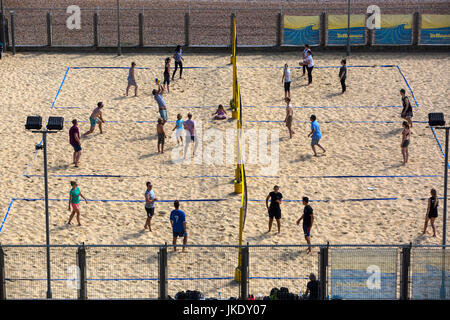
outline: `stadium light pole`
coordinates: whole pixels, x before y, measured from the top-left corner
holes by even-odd
[[[348,0],[348,17],[347,34],[347,38],[346,51],[346,55],[349,56],[350,54],[350,14],[351,4],[350,0]]]
[[[27,116],[27,122],[25,126],[27,130],[32,130],[31,133],[41,133],[43,136],[43,144],[36,145],[36,150],[43,149],[44,157],[44,175],[45,197],[44,196],[45,204],[46,226],[46,234],[47,274],[47,293],[46,295],[48,299],[52,299],[51,280],[50,248],[49,216],[48,195],[48,182],[47,159],[47,134],[52,133],[57,133],[58,131],[63,129],[64,118],[60,117],[49,117],[48,123],[46,129],[41,131],[42,123],[42,118],[39,116]]]
[[[445,249],[446,241],[447,209],[447,199],[448,177],[448,165],[449,135],[450,127],[444,126],[445,124],[443,113],[429,113],[429,124],[432,129],[434,125],[438,125],[435,129],[445,130],[445,155],[444,167],[445,165],[444,174],[444,196],[443,219],[443,223],[442,256],[442,267],[440,295],[440,299],[446,299],[446,289],[445,278],[446,280],[445,271],[446,270],[445,263],[446,263],[445,258],[446,253]]]

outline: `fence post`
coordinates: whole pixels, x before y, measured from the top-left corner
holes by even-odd
[[[166,300],[167,298],[168,289],[167,274],[167,246],[163,246],[165,247],[161,247],[158,253],[159,275],[159,299],[162,300]]]
[[[409,278],[410,262],[411,246],[406,246],[402,248],[401,255],[401,261],[400,282],[400,300],[408,300],[409,298]]]
[[[185,14],[185,46],[190,46],[190,14],[191,13],[187,12]]]
[[[248,298],[248,292],[249,270],[249,249],[248,245],[246,246],[241,248],[241,268],[240,289],[240,300],[247,300]]]
[[[419,12],[415,12],[413,16],[413,27],[412,44],[413,46],[417,46],[419,43],[421,26],[420,19],[421,21],[421,16]]]
[[[93,33],[94,43],[94,47],[98,47],[99,45],[99,40],[98,23],[98,12],[94,12],[93,19]]]
[[[140,47],[144,47],[144,15],[141,11],[141,13],[139,13],[139,45]]]
[[[233,20],[236,16],[234,12],[231,14],[230,31],[230,43],[232,49],[233,46]],[[237,40],[236,38],[236,42],[237,43]],[[236,44],[236,46],[238,45]]]
[[[3,45],[3,50],[6,52],[7,47],[6,42],[6,21],[4,13],[4,8],[0,8],[1,12],[0,13],[0,41]]]
[[[83,242],[83,245],[77,249],[77,263],[79,270],[79,279],[78,298],[80,300],[87,300],[87,282],[86,261],[86,250]]]
[[[5,255],[2,247],[0,244],[0,300],[6,300],[6,290],[5,271],[5,262],[4,257]]]
[[[11,33],[12,49],[12,53],[14,56],[16,52],[15,39],[15,33],[14,16],[14,11],[10,11],[11,19]]]
[[[282,14],[281,12],[277,14],[277,31],[276,40],[276,44],[279,48],[282,44],[282,39],[283,25]]]
[[[52,18],[50,10],[49,12],[47,12],[46,20],[47,22],[47,44],[48,46],[52,46]]]
[[[327,41],[327,14],[326,12],[322,12],[320,15],[320,31],[319,35],[320,39],[320,45],[323,49],[326,45]]]
[[[319,300],[326,300],[327,298],[327,285],[328,279],[327,279],[328,257],[328,252],[329,248],[328,246],[326,247],[322,247],[320,248],[319,257],[319,280],[320,278],[319,286],[320,284],[319,293]]]

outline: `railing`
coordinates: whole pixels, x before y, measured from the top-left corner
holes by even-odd
[[[81,12],[80,29],[68,29],[67,22],[72,13],[67,13],[67,8],[4,8],[5,23],[1,38],[8,48],[12,48],[12,41],[19,47],[114,47],[118,46],[119,30],[121,46],[136,48],[182,45],[189,47],[231,47],[230,16],[235,13],[237,20],[238,46],[270,47],[283,46],[283,17],[287,15],[296,16],[320,16],[320,43],[322,47],[328,46],[327,39],[327,15],[347,14],[347,9],[338,3],[329,1],[300,3],[293,1],[287,1],[275,8],[272,2],[270,6],[241,3],[235,7],[225,6],[218,6],[199,7],[195,6],[159,8],[149,8],[148,5],[141,8],[125,7],[120,9],[120,20],[118,20],[117,8],[92,8],[80,7]],[[409,1],[402,6],[401,2],[377,1],[382,14],[414,14],[412,45],[420,44],[420,14],[450,14],[450,7],[444,2]],[[352,1],[351,14],[367,15],[368,1]],[[373,44],[373,37],[367,36],[365,42],[366,47]]]
[[[230,245],[186,245],[186,252],[180,252],[183,246],[178,246],[175,253],[172,245],[51,245],[51,285],[54,299],[162,299],[173,298],[179,291],[198,290],[207,298],[224,298],[236,297],[246,300],[248,294],[268,296],[272,288],[288,287],[291,292],[298,294],[305,291],[311,273],[315,274],[320,284],[320,299],[390,299],[450,299],[450,255],[446,246],[382,245],[314,245],[312,254],[306,254],[307,245],[248,245],[242,247],[242,266],[241,279],[236,281],[234,274],[239,247]],[[0,299],[46,299],[46,245],[2,245],[0,249]]]

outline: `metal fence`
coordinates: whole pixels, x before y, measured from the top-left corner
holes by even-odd
[[[331,14],[347,14],[346,1],[282,1],[278,6],[271,1],[266,5],[249,2],[238,3],[214,2],[206,6],[196,5],[157,7],[152,7],[147,3],[140,7],[134,7],[126,2],[124,8],[104,7],[92,8],[81,6],[81,22],[80,29],[68,29],[67,20],[72,14],[65,8],[55,8],[5,7],[4,14],[6,19],[5,32],[7,47],[11,48],[13,36],[16,47],[117,47],[119,38],[122,47],[147,47],[170,46],[178,44],[194,47],[229,47],[231,42],[231,14],[235,14],[237,18],[238,45],[262,47],[269,46],[283,46],[283,16],[288,15],[304,16],[313,15],[321,15],[321,32],[322,46],[326,46],[326,15]],[[418,38],[420,14],[426,13],[443,14],[450,13],[448,2],[431,1],[376,1],[383,14],[413,14],[417,16],[414,34]],[[350,13],[355,14],[367,14],[367,7],[371,1],[352,0]],[[419,42],[413,39],[413,44]],[[14,19],[14,26],[10,23]]]
[[[450,299],[450,255],[446,246],[379,245],[313,245],[313,254],[306,254],[307,245],[248,245],[242,247],[242,264],[240,272],[236,272],[239,246],[226,245],[188,245],[185,252],[173,251],[173,246],[143,245],[51,245],[51,278],[49,282],[53,298],[60,299],[165,299],[176,296],[177,292],[189,290],[199,290],[205,298],[226,299],[231,297],[246,299],[250,293],[256,296],[269,296],[272,288],[286,287],[293,293],[301,296],[305,291],[311,273],[315,273],[320,285],[320,299],[391,300],[402,299]],[[48,296],[47,283],[46,245],[2,245],[0,249],[0,299],[44,299]]]

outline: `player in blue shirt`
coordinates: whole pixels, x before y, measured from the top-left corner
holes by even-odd
[[[319,142],[322,137],[321,131],[315,115],[311,115],[310,119],[311,123],[311,131],[308,136],[309,137],[313,136],[312,137],[311,146],[314,153],[314,156],[318,156],[315,149],[315,145],[316,145],[322,149],[324,154],[326,151],[319,143]]]
[[[187,224],[185,216],[185,213],[181,210],[179,210],[179,201],[175,199],[174,204],[175,210],[172,211],[170,215],[170,221],[172,226],[173,234],[173,239],[174,251],[176,251],[176,246],[178,236],[179,237],[183,237],[183,245],[187,245]],[[185,252],[185,247],[183,247],[182,252]]]

